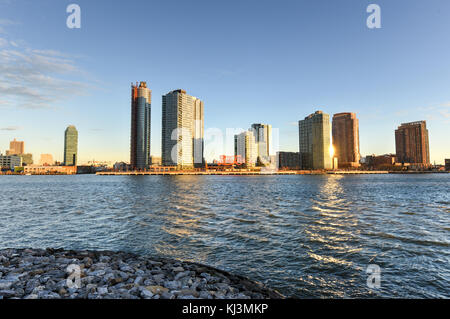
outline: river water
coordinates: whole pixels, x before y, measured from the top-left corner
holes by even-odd
[[[67,176],[0,176],[0,248],[34,248],[59,247],[69,249],[119,250],[152,255],[156,254],[206,264],[261,281],[290,297],[307,298],[369,298],[373,297],[434,298],[450,298],[450,174],[424,174],[423,175],[293,176],[101,176],[89,175]],[[380,286],[367,285],[369,265],[377,265],[380,270]]]

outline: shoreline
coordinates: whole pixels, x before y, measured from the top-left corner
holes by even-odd
[[[393,171],[329,171],[325,172],[307,171],[309,172],[301,171],[258,172],[241,172],[237,171],[221,172],[191,172],[187,171],[183,172],[136,172],[100,172],[93,174],[13,174],[4,174],[0,173],[0,176],[72,176],[87,175],[110,176],[179,176],[183,175],[194,176],[286,176],[309,175],[387,175],[391,174],[398,175],[437,174],[449,174],[450,172],[446,171],[411,171],[407,172]]]
[[[131,253],[110,251],[75,250],[53,249],[33,249],[29,248],[15,249],[0,249],[0,299],[285,299],[283,295],[259,282],[199,263],[180,261],[168,258],[153,256],[144,256]]]

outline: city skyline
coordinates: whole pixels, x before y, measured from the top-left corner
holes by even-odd
[[[246,128],[248,123],[270,123],[273,128],[280,128],[280,150],[298,152],[297,121],[319,108],[331,114],[349,111],[356,113],[360,122],[361,155],[395,153],[395,138],[392,133],[401,123],[426,120],[430,131],[429,142],[432,163],[443,164],[449,150],[450,98],[448,91],[450,65],[445,54],[450,46],[447,32],[449,25],[445,15],[419,3],[379,1],[383,14],[383,27],[379,30],[369,30],[365,25],[367,3],[350,6],[350,2],[344,1],[339,5],[329,1],[318,3],[288,3],[284,6],[261,5],[255,14],[253,3],[239,4],[239,10],[232,10],[233,5],[200,3],[182,4],[185,13],[201,12],[206,19],[202,22],[181,23],[187,18],[177,13],[180,23],[164,29],[158,13],[170,10],[174,4],[143,4],[142,17],[148,12],[153,12],[155,18],[147,24],[130,17],[132,9],[121,3],[108,4],[111,10],[108,17],[102,15],[104,2],[79,1],[83,15],[81,30],[69,30],[65,25],[65,4],[48,1],[23,5],[22,0],[9,3],[0,2],[0,82],[0,106],[5,116],[0,119],[0,150],[4,153],[13,137],[27,142],[27,151],[37,160],[42,152],[53,154],[55,161],[63,162],[61,132],[70,122],[78,126],[80,133],[80,163],[91,161],[129,161],[130,128],[128,84],[133,79],[146,79],[157,97],[164,95],[175,87],[182,87],[196,97],[200,95],[209,108],[205,118],[205,128]],[[157,98],[152,106],[151,134],[152,146],[151,155],[160,156],[162,102]],[[134,30],[145,30],[150,41],[143,44],[144,58],[137,59],[129,46],[142,35]],[[186,47],[183,54],[174,49],[178,46],[168,40],[178,33],[186,35],[178,40]],[[234,26],[214,14],[217,8],[226,15],[232,15],[236,22]],[[233,141],[231,137],[224,153],[233,155]],[[449,2],[439,1],[442,12],[450,8]],[[38,31],[34,27],[37,23],[43,27]],[[14,67],[23,64],[24,71]],[[166,46],[162,53],[155,49]],[[46,12],[46,19],[37,12]]]
[[[332,121],[329,114],[319,110],[298,121],[298,133],[299,145],[298,152],[287,151],[282,149],[273,150],[272,144],[280,144],[273,140],[271,124],[252,124],[250,129],[241,131],[233,136],[233,154],[251,166],[255,166],[258,161],[271,162],[271,156],[279,153],[299,153],[299,166],[303,169],[332,169],[354,167],[359,167],[365,157],[372,157],[376,155],[396,155],[398,163],[422,164],[426,166],[432,164],[430,160],[429,135],[425,120],[403,123],[394,131],[397,153],[373,154],[360,155],[359,121],[355,113],[345,112],[333,114]],[[162,96],[164,110],[162,117],[162,157],[159,157],[163,166],[176,166],[183,168],[203,167],[208,161],[204,158],[204,102],[197,98],[186,94],[186,90],[176,89]],[[151,141],[148,121],[151,117],[151,91],[144,81],[132,85],[131,114],[130,167],[137,170],[149,168],[155,155],[150,155]],[[64,146],[64,166],[78,166],[78,132],[73,124],[65,129]],[[10,148],[5,155],[19,155],[25,165],[33,164],[32,154],[24,154],[25,142],[15,139],[10,142]],[[41,154],[40,163],[43,157],[54,159],[52,154]],[[173,153],[175,144],[178,145],[176,161]],[[217,157],[208,162],[218,161]],[[185,139],[185,133],[190,139]],[[136,151],[140,145],[141,151]],[[172,135],[176,133],[177,139]],[[141,134],[137,134],[140,128]]]

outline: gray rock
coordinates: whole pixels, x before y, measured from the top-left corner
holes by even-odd
[[[130,272],[130,273],[134,272],[134,269],[128,265],[127,264],[123,264],[119,266],[119,269],[123,272]]]
[[[171,293],[165,292],[161,295],[161,299],[175,299],[175,295]]]
[[[108,288],[106,287],[98,287],[97,290],[98,294],[103,295],[109,294],[108,293]]]
[[[176,281],[169,281],[165,282],[164,286],[169,289],[174,290],[180,289],[181,287],[181,286],[180,282]]]
[[[156,283],[161,284],[163,281],[165,277],[165,275],[163,274],[156,274],[158,275],[153,275],[153,279]]]
[[[136,275],[139,276],[144,276],[145,275],[145,271],[140,269],[137,269],[135,272]]]
[[[2,296],[4,298],[11,298],[16,296],[16,292],[13,290],[0,290],[0,296]]]
[[[63,297],[72,299],[77,298],[108,299],[113,298],[138,299],[136,298],[155,299],[159,298],[170,299],[176,298],[185,299],[239,298],[250,299],[257,299],[278,296],[276,292],[266,289],[264,285],[218,272],[206,266],[201,266],[193,264],[163,259],[156,261],[126,253],[98,253],[90,251],[67,251],[51,249],[41,250],[0,249],[0,299],[36,298],[55,299]],[[76,264],[81,266],[81,288],[76,287],[68,288],[66,281],[68,275],[66,271],[68,264]]]
[[[139,285],[141,285],[143,282],[143,277],[139,276],[134,280],[134,284]]]
[[[150,279],[146,279],[143,283],[144,286],[150,286],[154,284],[154,281]]]
[[[112,259],[108,256],[105,256],[103,255],[99,257],[99,261],[103,263],[107,263]]]
[[[229,291],[230,288],[228,284],[222,283],[217,283],[215,284],[218,289],[226,291]]]
[[[185,271],[183,267],[179,266],[177,267],[175,267],[171,270],[176,273],[183,272]]]
[[[213,299],[213,297],[209,292],[205,291],[201,291],[199,295],[199,298],[204,299]]]
[[[145,289],[142,289],[140,294],[142,298],[147,299],[152,299],[153,295],[154,297],[153,292],[152,294],[149,290]]]
[[[91,276],[98,276],[96,277],[104,276],[106,273],[107,272],[103,269],[100,269],[93,271],[88,274]]]
[[[38,293],[38,297],[41,299],[61,299],[61,296],[59,294],[49,291],[47,291],[43,290]]]
[[[14,281],[6,280],[0,280],[0,290],[8,290],[14,283]]]
[[[190,273],[190,271],[184,271],[186,272],[181,272],[177,273],[175,277],[174,276],[174,280],[179,280],[184,277],[188,276]]]
[[[205,278],[209,283],[210,278],[211,280],[211,275],[207,273],[202,273],[201,272],[200,277],[201,277]]]

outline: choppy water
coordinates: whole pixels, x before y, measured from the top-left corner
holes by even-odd
[[[162,255],[207,264],[259,280],[289,296],[300,297],[400,297],[450,298],[450,175],[429,175],[319,176],[173,176],[0,176],[0,248],[13,247],[59,247],[77,249],[119,250]],[[381,267],[381,289],[368,289],[366,269],[370,263]]]

